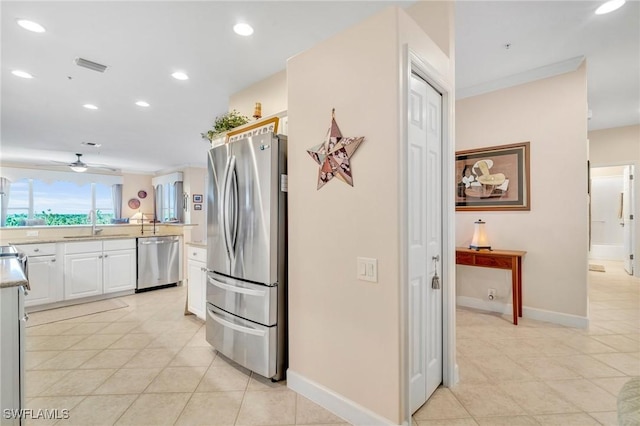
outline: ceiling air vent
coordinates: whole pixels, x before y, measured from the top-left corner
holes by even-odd
[[[78,66],[86,68],[92,70],[100,72],[104,72],[106,70],[107,66],[78,57],[74,61]]]

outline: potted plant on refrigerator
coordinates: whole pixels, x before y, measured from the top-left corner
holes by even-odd
[[[211,142],[226,132],[232,129],[245,124],[249,122],[249,118],[241,114],[234,109],[234,110],[216,117],[214,121],[213,128],[204,133],[201,133],[202,138]]]

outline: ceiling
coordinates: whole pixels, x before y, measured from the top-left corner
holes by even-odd
[[[1,160],[5,162],[52,166],[52,161],[73,162],[78,151],[87,163],[101,163],[124,171],[151,172],[205,164],[207,145],[199,135],[211,127],[214,117],[227,110],[228,96],[284,68],[287,59],[392,4],[408,5],[413,2],[354,1],[252,2],[211,1],[135,2],[1,2]],[[596,2],[461,1],[456,3],[456,85],[458,94],[480,93],[507,84],[511,75],[526,79],[573,57],[587,57],[589,106],[593,113],[589,129],[607,128],[640,123],[640,7],[635,0],[609,15],[595,16]],[[44,34],[31,33],[15,25],[18,18],[34,20],[48,29]],[[77,56],[109,66],[103,74],[75,66]],[[240,20],[250,23],[256,31],[250,38],[235,35],[231,27]],[[33,73],[34,79],[21,79],[10,74],[15,68]],[[178,82],[169,75],[176,70],[184,70],[191,79]],[[138,100],[146,100],[151,106],[145,109],[134,104]],[[82,142],[102,144],[100,148],[83,147]],[[86,110],[82,104],[95,104],[99,110]]]

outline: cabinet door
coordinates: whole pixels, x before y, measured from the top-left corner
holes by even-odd
[[[104,293],[108,293],[136,289],[136,252],[134,248],[129,250],[121,250],[105,252],[103,256],[104,280]]]
[[[57,267],[56,256],[40,256],[36,257],[30,257],[28,262],[29,282],[31,288],[25,298],[25,306],[31,306],[56,302],[61,300],[61,283],[57,271]]]
[[[206,282],[205,280],[206,274],[205,263],[189,259],[187,266],[188,281],[187,285],[188,293],[188,310],[203,320],[205,319],[205,303],[204,291]]]
[[[84,253],[82,254],[71,254],[65,255],[64,276],[64,290],[65,300],[93,296],[102,294],[103,284],[103,266],[102,253]]]

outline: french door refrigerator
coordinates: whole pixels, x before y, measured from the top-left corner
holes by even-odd
[[[207,197],[207,294],[206,339],[215,349],[239,364],[273,381],[284,379],[287,360],[287,349],[286,210],[286,151],[287,141],[285,136],[264,133],[213,148],[209,151],[208,162],[209,183]]]

